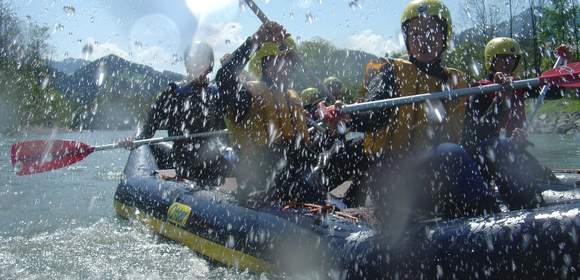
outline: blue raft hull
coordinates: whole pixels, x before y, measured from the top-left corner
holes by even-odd
[[[115,196],[116,211],[122,217],[139,219],[163,236],[184,244],[206,258],[229,266],[256,272],[313,274],[334,279],[390,279],[394,278],[425,279],[470,279],[474,278],[493,279],[577,279],[580,255],[580,200],[571,200],[539,209],[508,212],[482,218],[463,218],[418,225],[405,236],[394,242],[389,242],[377,233],[370,224],[345,215],[313,213],[309,208],[276,206],[260,209],[243,208],[225,193],[196,189],[183,182],[160,180],[154,173],[159,168],[149,146],[142,146],[132,151]]]

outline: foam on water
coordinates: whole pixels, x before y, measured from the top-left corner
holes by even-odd
[[[210,265],[207,261],[199,257],[186,247],[153,234],[150,230],[140,224],[109,217],[102,219],[90,226],[61,229],[51,232],[44,232],[29,236],[0,237],[0,269],[5,279],[15,278],[20,279],[117,279],[121,278],[132,279],[202,279],[247,278],[248,273],[239,273]]]
[[[246,279],[259,277],[212,264],[186,247],[159,236],[141,224],[117,218],[113,206],[113,196],[129,153],[123,150],[94,153],[81,162],[61,170],[30,176],[15,176],[9,160],[0,160],[0,279]],[[132,135],[131,131],[99,131],[92,133],[67,133],[31,134],[13,138],[0,135],[0,158],[9,159],[10,144],[26,139],[73,139],[92,144],[103,144]]]

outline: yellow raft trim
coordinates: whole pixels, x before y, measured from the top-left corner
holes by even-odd
[[[114,200],[114,206],[118,215],[126,219],[135,218],[141,222],[149,226],[156,232],[168,238],[181,243],[185,245],[194,251],[213,260],[231,267],[235,267],[243,270],[247,269],[252,272],[256,273],[260,273],[264,272],[271,273],[276,271],[273,265],[265,261],[244,253],[224,246],[194,234],[172,223],[163,221],[141,211],[137,211],[134,207],[129,206],[117,200]]]

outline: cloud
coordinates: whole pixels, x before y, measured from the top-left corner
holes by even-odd
[[[242,35],[242,25],[238,22],[227,22],[221,23],[205,24],[201,26],[194,40],[204,41],[211,45],[214,49],[217,65],[219,65],[219,59],[226,53],[230,53],[241,44],[242,44],[245,39]]]
[[[386,38],[379,34],[374,33],[372,30],[368,29],[360,33],[349,36],[347,43],[349,48],[353,49],[367,52],[379,56],[385,56],[386,52],[400,51],[402,48],[400,44],[391,39]]]
[[[170,70],[169,66],[179,61],[177,54],[173,54],[168,50],[162,47],[158,46],[148,46],[140,49],[133,53],[131,60],[138,63],[150,66],[158,70]]]
[[[86,53],[82,54],[83,58],[95,59],[111,54],[113,54],[125,59],[128,59],[130,56],[129,52],[124,50],[116,44],[111,42],[106,42],[102,43],[97,41],[93,38],[90,37],[85,40],[87,46],[92,46],[92,53]]]
[[[88,56],[81,53],[80,57],[92,60],[111,54],[113,54],[133,62],[150,66],[158,70],[169,70],[184,73],[185,71],[182,58],[183,51],[176,52],[176,48],[168,49],[168,44],[147,44],[140,41],[133,42],[128,51],[113,42],[98,42],[91,37],[84,40],[85,44],[92,46],[92,52]],[[242,34],[242,25],[238,22],[223,22],[221,23],[209,23],[200,25],[195,36],[191,41],[201,41],[206,42],[214,48],[215,58],[215,64],[214,71],[220,66],[219,60],[224,54],[230,53],[238,47],[246,39]]]
[[[137,48],[133,48],[132,52],[126,51],[118,45],[112,42],[108,42],[100,43],[93,38],[89,38],[84,41],[86,42],[85,46],[92,46],[92,52],[82,54],[81,58],[92,60],[97,59],[112,54],[133,62],[150,66],[158,70],[164,70],[171,69],[170,65],[176,62],[175,55],[165,48],[161,46],[150,46],[148,45]]]

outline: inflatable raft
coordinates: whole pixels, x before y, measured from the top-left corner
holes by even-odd
[[[404,236],[393,242],[378,235],[370,223],[349,211],[338,211],[315,205],[278,205],[255,209],[241,207],[229,194],[218,189],[205,190],[183,181],[164,180],[158,175],[159,166],[150,146],[141,146],[131,152],[121,181],[116,192],[114,203],[117,212],[120,216],[139,220],[161,235],[181,243],[210,260],[232,267],[257,273],[295,273],[333,279],[379,279],[388,278],[433,279],[512,278],[575,279],[579,276],[580,250],[580,202],[573,193],[561,199],[562,190],[548,206],[539,209],[507,212],[487,217],[426,222],[415,226]]]

